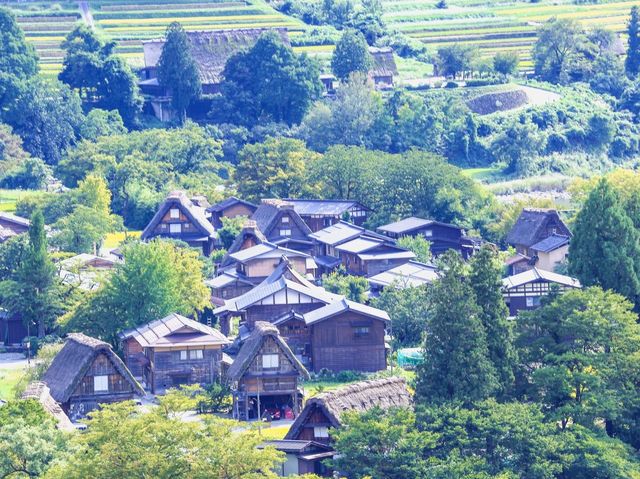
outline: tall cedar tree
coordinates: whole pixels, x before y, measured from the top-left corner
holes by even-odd
[[[640,13],[638,7],[634,5],[631,9],[627,32],[628,32],[628,45],[627,56],[625,62],[625,69],[628,76],[633,77],[637,76],[640,71]]]
[[[201,93],[201,83],[197,67],[190,50],[190,42],[186,33],[180,23],[172,22],[166,30],[166,40],[158,64],[158,80],[160,85],[171,91],[172,105],[176,111],[181,124],[186,118],[186,111],[192,101],[198,98]]]
[[[517,353],[514,347],[513,331],[508,320],[508,310],[502,295],[502,263],[496,250],[491,245],[485,245],[474,256],[471,262],[470,281],[476,297],[476,302],[481,310],[480,317],[486,333],[489,357],[496,370],[499,386],[498,397],[504,398],[509,397],[513,390],[515,378],[514,372],[517,362]]]
[[[29,243],[25,258],[17,273],[17,281],[27,305],[22,312],[23,320],[38,325],[38,337],[44,337],[46,330],[47,315],[43,314],[43,310],[49,307],[48,303],[51,298],[49,292],[54,283],[55,267],[49,257],[47,250],[47,244],[44,226],[44,220],[42,212],[38,210],[32,215],[28,233]]]
[[[24,34],[22,30],[17,23],[15,15],[9,10],[4,8],[0,8],[0,100],[5,92],[1,90],[8,85],[6,82],[13,80],[25,80],[35,75],[38,71],[38,58],[32,45],[26,42]]]
[[[346,30],[343,34],[337,44],[333,54],[331,64],[332,70],[338,79],[344,82],[348,80],[350,75],[355,72],[368,73],[373,64],[373,61],[368,49],[368,45],[362,33],[352,30]]]
[[[456,252],[451,251],[443,255],[441,263],[442,277],[434,283],[431,297],[432,309],[430,321],[427,326],[424,355],[424,360],[418,369],[416,383],[416,397],[418,401],[430,403],[440,403],[452,400],[471,402],[488,398],[499,388],[495,369],[490,360],[486,336],[481,319],[482,310],[478,306],[464,263]]]
[[[598,285],[605,289],[610,289],[623,295],[635,303],[637,309],[640,296],[640,236],[632,221],[626,214],[617,194],[608,181],[603,178],[591,192],[583,207],[577,216],[574,229],[574,236],[570,244],[569,255],[569,272],[580,280],[583,285],[588,286]]]

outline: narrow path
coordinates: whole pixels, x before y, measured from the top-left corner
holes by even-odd
[[[87,1],[79,1],[78,3],[79,5],[81,16],[84,22],[92,29],[96,28],[95,27],[93,18]]]

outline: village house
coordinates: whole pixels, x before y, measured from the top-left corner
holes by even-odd
[[[140,236],[143,241],[148,241],[155,238],[169,238],[183,241],[193,247],[201,250],[203,255],[209,256],[214,248],[217,236],[213,225],[209,222],[205,208],[196,205],[181,191],[175,191],[170,193],[158,209],[156,213]]]
[[[262,243],[236,252],[228,255],[230,266],[219,269],[218,274],[215,278],[205,281],[212,291],[212,301],[216,304],[222,304],[221,300],[239,296],[249,291],[269,276],[278,265],[282,256],[286,256],[291,263],[293,268],[308,279],[313,280],[317,269],[315,261],[310,255],[278,246],[267,242]]]
[[[322,461],[332,458],[335,453],[330,446],[313,441],[299,440],[270,440],[264,442],[257,447],[260,449],[267,447],[271,447],[285,454],[285,461],[274,471],[281,477],[286,477],[294,475],[310,474],[314,474],[321,477],[332,477],[331,470]]]
[[[220,379],[222,371],[221,365],[223,357],[222,348],[231,343],[220,331],[198,322],[175,313],[166,317],[123,332],[119,336],[126,362],[134,376],[143,379],[147,387],[155,394],[163,393],[166,389],[186,384],[209,384]]]
[[[241,216],[249,218],[255,211],[257,209],[257,205],[234,197],[229,197],[229,198],[208,207],[207,211],[210,215],[210,221],[213,225],[215,229],[219,229],[223,227],[222,218],[235,218]]]
[[[229,29],[206,31],[186,31],[189,41],[190,51],[198,70],[203,94],[208,95],[219,93],[222,76],[227,60],[235,54],[251,48],[262,34],[268,31],[275,31],[286,45],[290,45],[287,28],[245,28],[241,29]],[[142,41],[144,57],[144,67],[138,84],[143,94],[149,98],[155,115],[162,121],[171,121],[175,113],[171,105],[171,92],[159,85],[157,67],[165,42],[164,38]]]
[[[57,429],[64,431],[71,431],[75,430],[73,424],[61,407],[51,396],[49,387],[43,381],[35,381],[30,383],[21,395],[21,399],[25,400],[30,399],[38,401],[45,411],[55,419]]]
[[[337,245],[335,249],[339,256],[341,264],[348,274],[359,276],[370,276],[375,275],[405,263],[415,258],[415,254],[408,250],[397,246],[387,240],[383,240],[365,236],[362,236],[350,241]]]
[[[409,287],[417,287],[433,283],[439,276],[438,271],[435,265],[418,262],[413,260],[373,276],[366,278],[370,286],[370,291],[372,296],[378,296],[384,288],[391,286],[401,289]]]
[[[534,267],[552,272],[558,264],[566,260],[568,252],[571,233],[555,209],[524,208],[520,215],[506,237],[506,243],[516,249],[516,255],[507,260],[507,265],[511,274],[516,274]]]
[[[389,47],[369,47],[369,52],[373,60],[373,64],[368,74],[369,77],[373,82],[376,88],[383,89],[394,87],[395,82],[395,78],[398,74],[398,71],[394,56],[393,50]]]
[[[233,418],[241,420],[247,420],[260,418],[267,414],[272,417],[292,419],[300,413],[302,393],[299,388],[299,379],[309,379],[309,374],[280,335],[278,329],[270,323],[259,321],[254,324],[252,332],[243,342],[237,355],[228,370],[226,378],[231,387],[233,396]]]
[[[0,212],[0,243],[5,241],[14,236],[27,232],[29,228],[30,224],[29,220],[13,214],[5,212]]]
[[[503,279],[503,295],[511,316],[516,316],[519,311],[536,309],[540,306],[542,297],[548,295],[552,287],[557,287],[560,292],[582,287],[577,279],[567,276],[540,269],[534,268],[512,276]]]
[[[97,289],[106,275],[113,270],[118,263],[118,259],[106,258],[91,254],[82,253],[57,263],[58,275],[64,284],[72,285],[88,291]]]
[[[477,240],[466,236],[464,229],[458,226],[431,220],[414,217],[410,217],[386,225],[380,226],[377,230],[391,238],[396,239],[406,236],[410,236],[414,237],[421,236],[430,242],[431,252],[435,257],[450,249],[456,250],[465,258],[469,258],[480,245]]]
[[[364,223],[365,223],[371,210],[357,201],[348,200],[285,199],[288,203],[292,204],[294,209],[310,228],[312,232],[316,232],[322,229],[337,223],[342,220],[346,220],[360,227]]]
[[[227,252],[221,261],[221,267],[224,267],[233,264],[234,262],[230,255],[245,249],[267,242],[267,240],[263,233],[260,231],[255,221],[251,219],[248,219],[244,221],[242,229],[239,234],[235,237],[234,241],[228,249]]]
[[[5,309],[0,308],[0,344],[13,347],[22,347],[23,340],[29,335],[29,330],[22,320],[20,315],[11,313]]]
[[[256,222],[256,226],[269,242],[291,249],[307,253],[311,253],[313,244],[309,236],[312,232],[307,225],[296,211],[291,203],[287,201],[278,199],[264,199],[254,213],[251,219]]]
[[[342,415],[346,412],[354,412],[363,413],[376,407],[384,410],[395,407],[402,408],[412,407],[413,402],[404,379],[399,377],[392,377],[381,379],[362,381],[331,391],[323,393],[308,399],[303,410],[293,423],[284,440],[305,440],[330,445],[331,441],[329,431],[333,428],[340,428],[342,424]]]
[[[42,381],[50,388],[50,394],[72,421],[79,419],[102,404],[111,403],[133,399],[136,395],[144,396],[144,391],[123,362],[115,353],[107,343],[80,333],[73,333],[68,335],[64,346],[56,356],[43,376]]]

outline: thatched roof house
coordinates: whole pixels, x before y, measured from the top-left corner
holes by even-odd
[[[144,396],[144,391],[123,362],[113,351],[110,345],[100,340],[85,335],[81,333],[73,333],[68,336],[64,346],[54,359],[42,379],[50,389],[51,396],[58,402],[71,418],[84,416],[88,412],[96,408],[100,404],[132,399],[136,395]]]
[[[330,392],[320,394],[308,400],[302,412],[292,425],[285,439],[296,440],[308,440],[317,441],[325,444],[329,442],[328,428],[340,428],[343,413],[352,411],[362,413],[374,408],[388,409],[394,407],[412,407],[412,399],[404,379],[399,377],[381,379],[358,382]]]
[[[393,86],[394,82],[394,77],[398,75],[398,71],[392,48],[386,47],[379,48],[375,47],[369,47],[369,53],[371,54],[373,61],[373,66],[369,72],[370,77],[376,86]]]
[[[257,227],[270,242],[304,252],[310,252],[312,247],[312,241],[308,238],[312,232],[309,227],[295,210],[293,204],[285,200],[277,199],[263,199],[261,203],[254,213],[251,219],[255,221]]]
[[[21,395],[21,399],[35,399],[42,405],[43,409],[53,417],[56,421],[56,427],[61,430],[70,431],[75,429],[72,423],[59,404],[51,396],[49,387],[43,381],[34,381],[28,385],[26,389]]]
[[[518,249],[518,252],[528,256],[528,251],[520,251],[520,249],[525,249],[547,238],[552,235],[559,235],[571,237],[571,233],[569,229],[559,216],[558,212],[554,209],[530,208],[524,208],[520,215],[506,237],[506,242]]]

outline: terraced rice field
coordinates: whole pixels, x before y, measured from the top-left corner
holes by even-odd
[[[383,0],[385,21],[389,26],[423,42],[434,51],[441,46],[458,43],[477,46],[483,56],[490,57],[499,51],[518,51],[521,61],[520,67],[524,70],[532,70],[531,48],[536,38],[536,33],[540,24],[553,17],[577,20],[585,26],[597,26],[607,28],[620,34],[623,38],[630,9],[635,5],[640,6],[640,0],[621,0],[605,2],[599,4],[577,5],[571,0],[544,0],[538,3],[531,3],[527,0],[518,2],[501,0],[448,0],[448,9],[435,9],[436,0]]]

